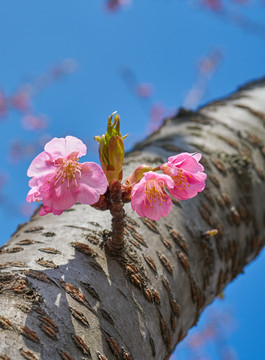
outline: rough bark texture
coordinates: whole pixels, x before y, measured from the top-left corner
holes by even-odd
[[[182,151],[203,153],[203,163],[208,174],[207,189],[190,201],[174,202],[174,207],[168,217],[158,222],[139,217],[131,211],[130,204],[124,205],[127,214],[125,231],[126,247],[122,256],[114,258],[105,252],[103,244],[111,228],[111,218],[109,212],[100,212],[91,207],[78,204],[60,216],[48,215],[42,218],[35,214],[29,222],[20,226],[14,235],[0,251],[0,359],[65,359],[132,359],[136,360],[153,359],[168,359],[177,343],[183,339],[191,326],[195,325],[202,311],[242,270],[245,265],[255,258],[265,243],[264,229],[265,225],[264,201],[265,195],[264,167],[265,161],[265,79],[247,86],[227,99],[212,103],[196,112],[180,111],[175,118],[167,119],[159,130],[137,146],[133,152],[127,155],[125,166],[125,177],[141,162],[157,166],[169,156]],[[217,228],[220,232],[215,238],[201,235],[211,228]]]

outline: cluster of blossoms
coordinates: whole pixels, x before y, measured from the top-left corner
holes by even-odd
[[[172,201],[170,195],[179,200],[184,200],[192,198],[198,194],[196,193],[203,191],[205,187],[205,182],[207,175],[203,172],[205,168],[198,162],[201,158],[201,154],[182,153],[178,155],[170,157],[167,163],[161,165],[160,168],[164,174],[160,174],[153,171],[144,172],[142,179],[132,187],[131,196],[131,201],[132,209],[137,212],[140,217],[147,217],[153,220],[157,220],[168,215],[172,206]]]
[[[44,151],[33,160],[26,175],[33,178],[28,182],[31,189],[26,197],[27,202],[42,201],[43,206],[38,214],[45,215],[51,212],[56,215],[60,215],[65,210],[70,208],[77,202],[90,205],[102,210],[110,209],[111,205],[109,186],[115,182],[122,182],[122,167],[124,155],[124,146],[123,141],[126,136],[120,136],[120,117],[116,115],[112,124],[113,113],[109,118],[106,135],[94,137],[99,143],[99,152],[102,168],[94,162],[78,163],[79,157],[86,155],[86,146],[82,141],[72,136],[67,136],[63,138],[55,138],[46,144]],[[121,201],[126,202],[131,201],[132,208],[139,216],[157,220],[168,215],[172,206],[171,196],[180,200],[184,200],[192,198],[205,189],[206,176],[203,166],[199,162],[201,158],[200,154],[181,153],[181,154],[170,157],[167,162],[156,168],[141,164],[130,176],[126,178],[121,186]]]

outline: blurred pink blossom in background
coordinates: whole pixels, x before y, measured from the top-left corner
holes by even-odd
[[[24,129],[29,130],[42,130],[46,129],[48,125],[47,118],[45,115],[34,115],[28,114],[30,115],[25,115],[22,119],[22,125]]]
[[[144,83],[137,85],[135,91],[137,96],[144,98],[148,98],[149,97],[153,94],[154,90],[154,88],[152,84],[148,83]]]
[[[118,10],[123,7],[130,4],[131,2],[131,0],[107,0],[107,5],[106,3],[107,10],[111,11],[115,11]]]
[[[203,0],[202,3],[203,6],[206,7],[211,10],[215,12],[219,12],[223,10],[223,5],[222,0]]]
[[[30,111],[31,107],[30,95],[27,91],[23,90],[21,90],[14,95],[12,96],[11,101],[13,107],[17,110],[23,113]]]
[[[164,105],[160,102],[155,102],[157,103],[152,104],[150,111],[150,118],[148,130],[148,133],[150,133],[158,129],[158,128],[161,124],[162,119],[165,117],[166,109]]]
[[[0,117],[2,117],[6,116],[7,110],[7,101],[6,97],[5,97],[3,92],[0,89]]]

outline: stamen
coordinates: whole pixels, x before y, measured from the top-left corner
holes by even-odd
[[[175,187],[179,190],[186,190],[187,186],[189,187],[190,186],[188,182],[187,176],[184,173],[182,169],[177,169],[177,175],[173,176],[172,177],[173,181],[174,179]],[[188,176],[191,178],[191,175]]]
[[[157,202],[158,202],[158,206],[161,206],[163,201],[166,201],[165,196],[164,189],[164,185],[163,181],[156,182],[152,180],[151,180],[147,182],[146,186],[145,195],[146,193],[146,198],[152,208],[154,208],[154,204]],[[148,206],[146,205],[145,205],[146,207]]]
[[[56,162],[54,160],[54,165],[59,168],[56,172],[56,176],[54,184],[54,187],[56,187],[59,181],[60,180],[61,180],[60,184],[63,184],[65,179],[67,180],[67,189],[70,189],[71,184],[73,179],[73,184],[75,188],[78,184],[78,181],[76,181],[81,179],[81,176],[82,166],[79,164],[74,160],[62,160],[64,161]],[[50,182],[54,175],[47,181]],[[76,177],[76,173],[78,174]]]

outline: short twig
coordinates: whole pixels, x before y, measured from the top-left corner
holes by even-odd
[[[107,242],[107,248],[110,253],[114,255],[117,255],[121,253],[124,247],[124,238],[125,216],[125,212],[123,207],[122,194],[122,190],[120,181],[116,180],[112,180],[109,186],[110,195],[109,193],[109,206],[112,217],[112,234],[109,238]]]

